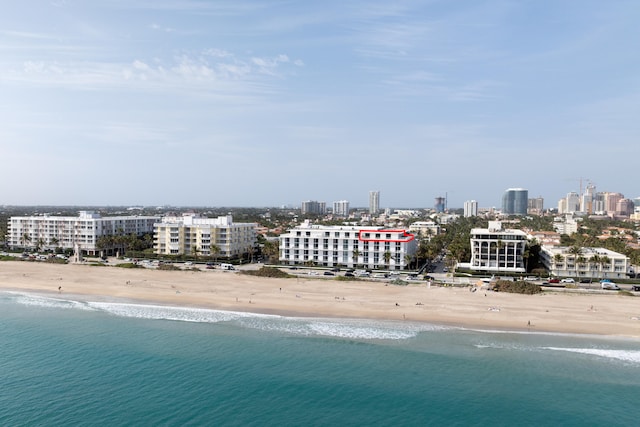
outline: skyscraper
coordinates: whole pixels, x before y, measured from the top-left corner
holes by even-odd
[[[468,217],[477,216],[478,212],[478,205],[477,201],[473,200],[469,201],[464,202],[464,217]]]
[[[379,200],[380,192],[378,191],[370,191],[369,194],[369,211],[370,215],[376,215],[379,211]]]
[[[528,190],[521,188],[510,188],[505,191],[502,200],[502,213],[505,215],[527,215],[528,199]]]

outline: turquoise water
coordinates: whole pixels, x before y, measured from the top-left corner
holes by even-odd
[[[141,425],[160,426],[289,425],[336,426],[520,425],[637,426],[640,413],[640,342],[565,335],[477,331],[412,323],[292,318],[206,310],[66,300],[19,293],[0,293],[0,426]]]

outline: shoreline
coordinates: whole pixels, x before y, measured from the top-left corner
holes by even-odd
[[[2,261],[0,265],[0,291],[31,293],[80,301],[95,301],[197,308],[303,318],[362,319],[417,322],[470,329],[554,333],[640,338],[640,301],[635,297],[616,294],[588,294],[547,292],[535,295],[508,294],[481,290],[471,293],[468,288],[428,287],[423,283],[397,286],[371,281],[339,281],[317,278],[264,278],[217,270],[193,271],[166,271],[71,264],[52,264],[18,261]]]

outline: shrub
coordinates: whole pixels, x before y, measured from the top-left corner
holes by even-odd
[[[180,270],[180,268],[172,264],[159,264],[157,268],[158,270],[171,271]]]
[[[277,268],[269,267],[263,267],[258,270],[243,270],[239,273],[243,274],[260,277],[283,278],[288,278],[293,276]]]
[[[493,284],[491,288],[493,291],[500,292],[514,293],[525,294],[534,294],[541,293],[542,291],[541,287],[535,284],[524,281],[512,281],[498,280]]]
[[[114,266],[121,268],[145,268],[134,263],[119,263],[121,264],[117,264]]]

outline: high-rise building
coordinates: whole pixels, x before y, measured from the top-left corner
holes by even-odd
[[[544,207],[544,199],[540,196],[536,198],[530,198],[528,201],[528,213],[533,214],[539,215],[543,213]]]
[[[301,214],[326,214],[326,203],[324,202],[313,201],[309,200],[310,201],[303,201],[301,205]]]
[[[505,215],[527,215],[528,199],[528,190],[521,188],[510,188],[505,191],[502,200],[502,213]]]
[[[626,199],[622,199],[617,202],[616,211],[615,213],[618,215],[628,216],[634,212],[634,202],[630,199],[628,199],[624,198]]]
[[[616,211],[618,201],[622,200],[624,197],[624,195],[620,193],[610,192],[606,192],[605,195],[605,209],[607,213],[615,213]]]
[[[345,217],[349,215],[349,203],[346,199],[341,201],[334,201],[333,204],[333,214],[339,216],[343,216]]]
[[[435,198],[435,203],[434,207],[436,212],[438,213],[442,213],[445,211],[446,207],[446,198],[440,196]]]
[[[468,217],[477,216],[478,212],[478,205],[477,201],[473,200],[469,200],[471,201],[466,201],[464,204],[464,217]]]
[[[376,215],[379,211],[379,202],[380,192],[378,191],[370,191],[369,194],[369,213],[372,215]]]
[[[575,192],[571,192],[567,194],[566,199],[566,212],[569,213],[579,212],[581,211],[580,202],[580,196]]]

